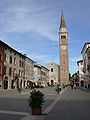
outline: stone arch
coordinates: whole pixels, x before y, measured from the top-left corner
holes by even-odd
[[[56,84],[56,78],[54,77],[50,77],[49,85],[50,84],[52,86]]]

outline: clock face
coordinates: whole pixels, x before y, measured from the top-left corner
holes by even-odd
[[[64,45],[62,45],[61,48],[62,50],[66,50],[66,46]]]

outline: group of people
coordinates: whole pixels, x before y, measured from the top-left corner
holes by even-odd
[[[71,83],[71,89],[74,89],[72,88],[76,89],[76,84]]]

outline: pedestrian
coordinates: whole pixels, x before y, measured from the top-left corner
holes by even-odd
[[[71,89],[73,89],[73,84],[71,84]]]
[[[74,84],[74,89],[76,89],[76,84]]]

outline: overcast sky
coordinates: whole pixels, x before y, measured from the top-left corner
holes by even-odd
[[[32,59],[43,65],[47,64],[51,61],[53,61],[59,64],[59,35],[58,35],[61,17],[61,13],[63,9],[66,25],[68,30],[69,38],[68,36],[69,48],[69,69],[71,73],[73,73],[77,71],[77,60],[80,60],[82,57],[81,53],[82,47],[83,47],[85,42],[89,42],[90,38],[90,0],[0,0],[0,39],[7,43],[12,47],[21,52],[24,54],[25,53]]]

